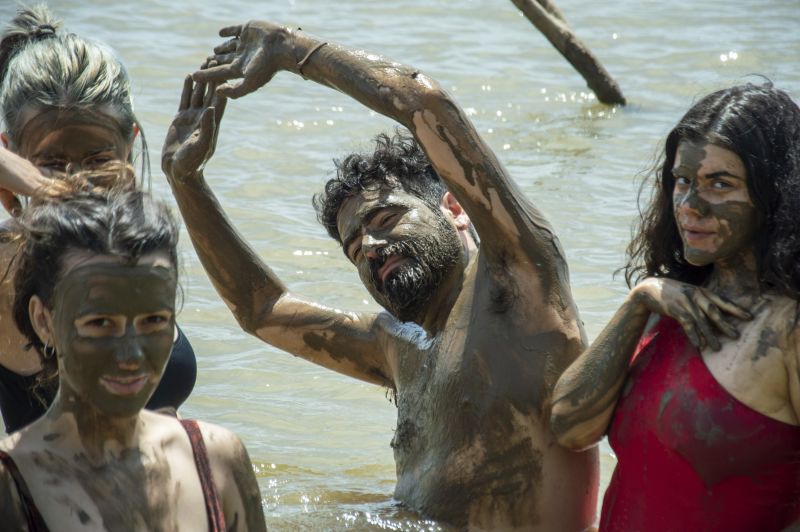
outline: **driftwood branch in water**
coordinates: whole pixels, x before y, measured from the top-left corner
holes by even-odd
[[[565,24],[566,24],[566,20],[560,10],[554,3],[549,0],[536,0],[538,4],[542,6],[546,11]]]
[[[593,55],[589,49],[578,39],[565,23],[563,17],[557,7],[549,0],[511,0],[514,4],[525,16],[550,42],[570,63],[582,76],[600,101],[607,104],[616,104],[625,105],[625,98],[616,82]]]

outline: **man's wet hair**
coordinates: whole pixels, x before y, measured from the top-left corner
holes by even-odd
[[[393,135],[382,133],[375,137],[375,150],[371,153],[353,153],[342,159],[335,159],[336,175],[327,182],[322,193],[314,195],[313,202],[319,222],[324,226],[331,237],[341,243],[341,237],[337,225],[338,214],[345,200],[367,190],[385,187],[403,190],[419,198],[433,209],[438,210],[442,197],[448,189],[433,168],[428,158],[414,138],[406,132],[396,129]]]

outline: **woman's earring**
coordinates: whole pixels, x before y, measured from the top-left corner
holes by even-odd
[[[55,349],[53,346],[49,346],[47,342],[46,341],[43,348],[43,352],[44,358],[49,359],[54,357],[55,355]]]

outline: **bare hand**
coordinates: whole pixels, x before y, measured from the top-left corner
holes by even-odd
[[[31,196],[38,188],[49,185],[51,181],[35,166],[29,161],[0,146],[0,202],[8,213],[15,217],[21,212],[21,204],[17,195]]]
[[[168,178],[180,181],[185,181],[197,175],[214,153],[221,119],[224,113],[226,102],[225,97],[217,95],[215,83],[208,84],[203,82],[194,83],[190,75],[185,80],[178,111],[168,130],[162,152],[162,169]]]
[[[726,315],[747,321],[752,319],[752,315],[745,310],[702,287],[669,279],[649,277],[634,288],[634,293],[651,312],[671,317],[680,323],[692,344],[701,349],[707,344],[714,350],[720,350],[721,344],[718,336],[718,332],[733,339],[738,339],[739,333],[736,326]]]
[[[290,34],[286,28],[269,22],[251,21],[246,24],[227,27],[220,30],[220,36],[233,38],[214,49],[215,55],[208,59],[216,62],[218,66],[202,69],[192,74],[196,82],[213,82],[218,83],[234,79],[238,81],[221,84],[217,90],[223,97],[238,98],[256,90],[270,81],[277,71],[281,69],[279,58],[287,54],[282,54],[283,46]]]

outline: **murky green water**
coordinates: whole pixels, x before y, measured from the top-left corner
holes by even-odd
[[[557,1],[570,24],[614,75],[631,103],[624,109],[609,109],[590,98],[582,80],[508,0],[355,0],[189,1],[173,0],[57,0],[52,3],[73,31],[107,42],[117,49],[134,78],[137,111],[145,127],[154,162],[177,103],[183,76],[197,66],[218,42],[217,28],[256,17],[297,25],[331,40],[368,49],[423,69],[452,92],[525,192],[545,212],[555,226],[569,257],[574,293],[591,339],[600,329],[626,293],[622,280],[611,275],[621,264],[636,207],[637,175],[649,166],[665,133],[696,98],[714,89],[763,74],[799,98],[800,0],[656,1],[624,0],[608,3],[573,0]],[[185,236],[183,242],[185,304],[179,320],[199,355],[199,382],[183,413],[230,427],[244,438],[257,468],[269,527],[273,530],[435,529],[436,525],[398,511],[393,504],[394,466],[390,446],[396,412],[381,389],[323,370],[244,335],[211,287]],[[344,309],[376,309],[351,266],[315,222],[310,200],[332,170],[330,158],[367,145],[369,138],[391,124],[337,93],[283,73],[260,92],[229,104],[216,156],[206,173],[238,228],[294,291]],[[606,484],[615,461],[604,443],[602,479]],[[153,177],[153,190],[170,197],[156,162]],[[0,0],[0,14],[5,22],[14,4]]]

